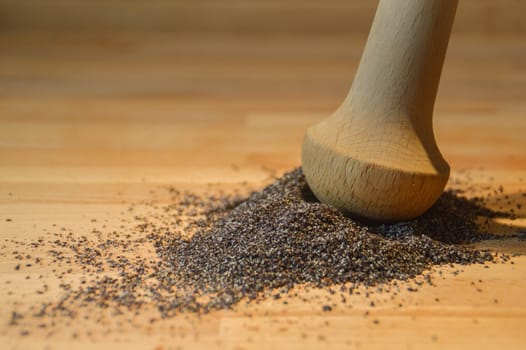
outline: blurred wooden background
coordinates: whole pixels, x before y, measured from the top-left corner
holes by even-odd
[[[294,34],[367,33],[377,2],[377,0],[173,0],[0,0],[0,24],[2,30],[73,31],[165,31],[184,33],[253,33],[272,34],[281,33]],[[522,0],[461,0],[455,26],[455,32],[478,33],[522,33],[526,31],[526,23],[523,19],[526,8],[526,2]]]
[[[188,162],[210,164],[208,149],[199,146],[228,140],[228,159],[215,159],[217,163],[288,168],[299,163],[299,145],[305,128],[334,111],[347,93],[360,58],[377,2],[372,0],[0,0],[0,71],[1,121],[0,136],[9,149],[0,149],[0,157],[16,164],[30,165],[52,159],[57,164],[131,164],[182,165],[185,158],[171,151],[190,148],[194,154]],[[446,157],[454,168],[485,165],[489,160],[493,166],[526,168],[526,154],[512,142],[519,138],[526,110],[526,23],[522,17],[526,10],[525,0],[460,0],[437,99],[435,118],[437,139]],[[150,141],[148,154],[122,153],[135,138],[125,132],[145,120],[172,121],[173,125],[155,131],[156,137]],[[214,120],[220,125],[228,125],[232,134],[208,138],[201,130],[184,144],[171,136],[187,127],[189,121]],[[117,134],[83,133],[79,122],[101,120],[118,120],[122,132]],[[262,149],[254,139],[234,130],[251,125],[261,131],[263,119],[269,132],[265,141],[274,146]],[[50,120],[60,120],[71,127],[68,133],[43,136],[50,126]],[[35,133],[27,131],[25,120],[46,120]],[[83,156],[68,156],[69,149],[82,149]],[[232,152],[234,145],[242,145],[248,152]],[[111,150],[122,156],[106,159]],[[58,148],[49,148],[47,142],[55,143]],[[81,140],[92,141],[86,146]],[[169,146],[164,154],[159,150]],[[496,124],[496,119],[506,120]]]

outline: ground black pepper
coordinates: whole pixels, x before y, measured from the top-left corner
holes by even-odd
[[[305,283],[323,287],[351,282],[373,285],[395,279],[404,280],[415,277],[433,265],[456,263],[462,264],[481,263],[494,259],[490,253],[473,250],[453,245],[481,238],[474,220],[480,214],[493,215],[475,201],[463,199],[447,191],[434,208],[424,216],[412,222],[393,225],[367,226],[345,216],[332,207],[318,202],[308,188],[301,170],[297,169],[287,174],[263,190],[255,193],[217,220],[207,224],[189,238],[169,233],[153,238],[161,264],[161,271],[170,271],[176,275],[164,287],[192,291],[183,298],[191,297],[192,308],[203,311],[231,306],[244,297],[253,299],[266,290],[278,288],[291,288],[295,285]],[[170,313],[185,304],[184,298],[177,306],[164,308],[163,312]],[[194,299],[205,295],[210,298],[203,302]]]
[[[45,302],[35,308],[31,316],[40,318],[77,317],[79,308],[109,310],[116,316],[130,309],[135,315],[145,308],[155,308],[160,319],[184,312],[208,312],[232,307],[241,300],[259,300],[266,297],[281,299],[287,291],[298,285],[327,288],[334,294],[333,286],[339,286],[343,302],[346,294],[358,294],[356,286],[372,286],[400,280],[406,281],[421,275],[434,266],[454,264],[482,264],[497,259],[495,254],[468,248],[460,244],[490,238],[476,223],[477,218],[504,215],[485,208],[481,198],[465,199],[458,191],[446,190],[435,206],[420,218],[406,223],[376,226],[359,222],[343,215],[333,207],[318,202],[307,186],[302,172],[300,168],[286,174],[262,190],[251,194],[246,198],[236,195],[200,196],[171,188],[172,203],[158,209],[164,214],[156,217],[133,215],[138,222],[133,234],[115,231],[104,233],[95,229],[87,236],[78,237],[64,232],[22,246],[47,247],[47,257],[25,257],[39,263],[45,260],[53,266],[69,266],[55,272],[59,278],[72,273],[83,274],[79,284],[61,283],[63,295],[59,302]],[[15,324],[25,316],[18,311],[13,311],[11,323]],[[431,276],[424,275],[423,281],[432,284]],[[325,304],[321,310],[329,312],[334,308]],[[418,287],[410,286],[407,290],[417,293]],[[40,293],[47,293],[48,287],[44,284]],[[499,261],[508,261],[508,256],[500,256]],[[15,250],[14,255],[24,258]],[[18,263],[14,269],[22,269]]]

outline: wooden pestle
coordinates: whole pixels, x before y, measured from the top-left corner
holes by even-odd
[[[433,134],[432,117],[436,94],[458,0],[380,0],[364,51],[352,86],[345,100],[333,115],[307,130],[302,146],[302,164],[307,182],[315,195],[320,201],[333,205],[347,214],[377,222],[392,222],[412,219],[422,214],[434,204],[442,192],[449,177],[449,166],[440,153]]]

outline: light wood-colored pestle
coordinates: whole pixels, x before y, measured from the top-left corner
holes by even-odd
[[[432,117],[435,98],[458,0],[380,0],[365,48],[351,89],[343,103],[333,115],[307,130],[302,147],[302,164],[306,179],[315,196],[321,201],[333,205],[348,214],[378,222],[391,222],[412,219],[422,214],[434,204],[442,192],[449,176],[449,166],[440,153],[433,134]]]

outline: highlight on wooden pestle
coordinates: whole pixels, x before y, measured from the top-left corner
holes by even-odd
[[[437,89],[458,0],[380,0],[363,54],[351,88],[345,100],[333,115],[307,130],[302,147],[302,166],[308,183],[316,197],[322,202],[330,204],[349,215],[377,222],[394,222],[412,219],[422,214],[434,204],[443,191],[449,176],[449,166],[440,153],[433,133],[432,116]]]

